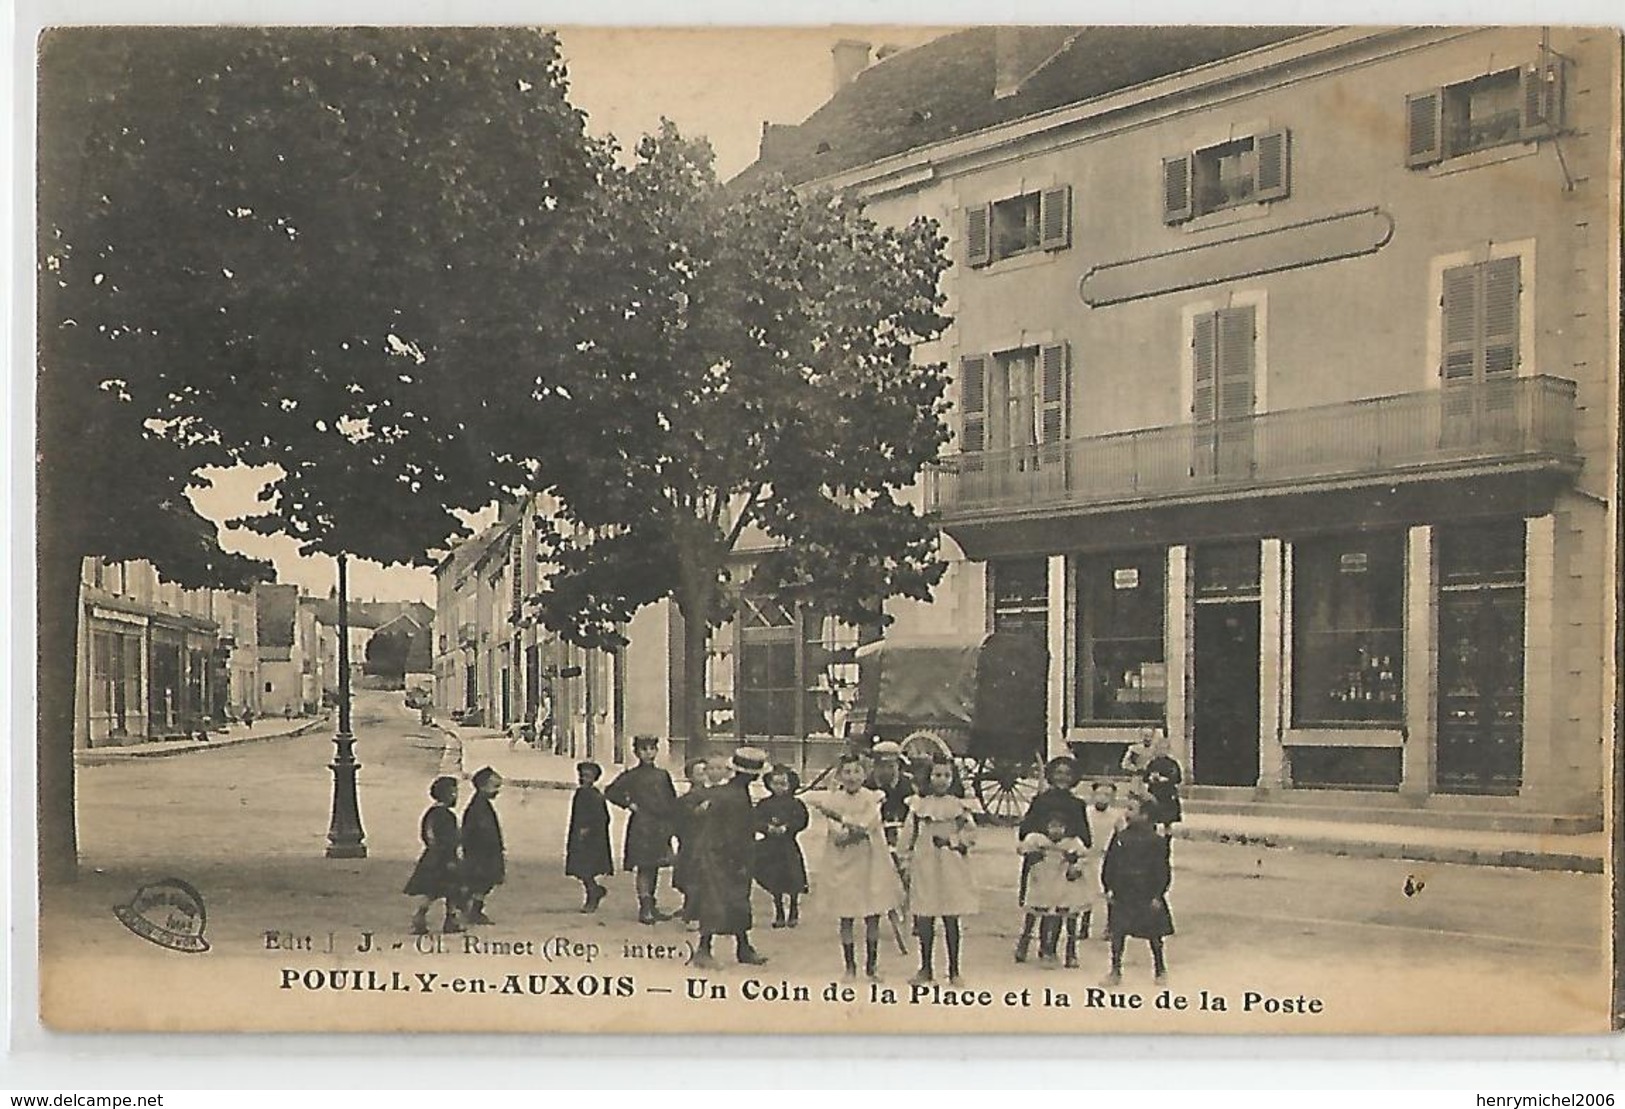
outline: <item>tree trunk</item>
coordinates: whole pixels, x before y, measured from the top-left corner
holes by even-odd
[[[683,621],[683,685],[681,701],[682,717],[680,724],[686,743],[686,758],[705,757],[709,752],[706,705],[706,672],[708,633],[706,614],[709,609],[708,600],[700,589],[684,589],[678,600],[678,609]]]
[[[38,636],[37,675],[37,819],[41,883],[71,881],[77,874],[74,744],[75,698],[78,653],[78,610],[82,555],[71,537],[71,528],[51,519],[47,510],[49,481],[42,475],[40,485],[37,618]]]

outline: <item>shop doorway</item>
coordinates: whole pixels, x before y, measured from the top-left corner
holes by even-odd
[[[1195,611],[1193,687],[1194,697],[1191,776],[1195,784],[1222,786],[1256,786],[1259,774],[1260,658],[1260,607],[1258,601],[1198,602]]]

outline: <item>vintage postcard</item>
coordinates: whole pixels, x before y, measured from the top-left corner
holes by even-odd
[[[1613,1025],[1621,205],[1621,34],[1588,27],[852,27],[777,29],[81,27],[49,29],[37,43],[40,1019],[57,1031],[1602,1034]]]

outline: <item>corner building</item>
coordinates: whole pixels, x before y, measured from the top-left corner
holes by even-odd
[[[1261,813],[1289,805],[1462,826],[1565,830],[1599,827],[1612,719],[1618,410],[1620,38],[1613,30],[1333,28],[1239,43],[1226,30],[987,29],[965,31],[874,64],[798,128],[767,128],[758,172],[863,194],[881,222],[933,216],[950,236],[949,333],[919,356],[953,366],[956,445],[918,492],[939,518],[954,565],[934,604],[898,607],[898,632],[1029,626],[1048,636],[1051,743],[1077,751],[1088,773],[1109,773],[1143,727],[1166,729],[1197,804]],[[1167,58],[1200,59],[1171,73]]]

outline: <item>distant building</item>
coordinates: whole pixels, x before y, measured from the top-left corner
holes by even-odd
[[[188,734],[219,726],[252,704],[254,605],[248,595],[216,590],[187,590],[162,580],[150,563],[86,558],[82,565],[76,685],[75,746],[83,748],[125,744]]]

